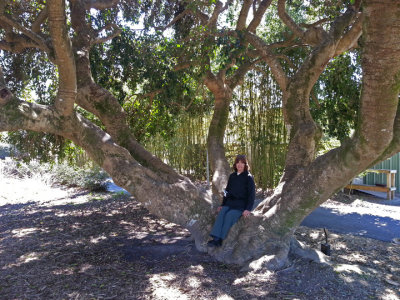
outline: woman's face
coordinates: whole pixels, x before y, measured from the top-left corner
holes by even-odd
[[[242,161],[239,160],[236,164],[236,168],[238,172],[238,173],[242,173],[244,171],[245,165]]]

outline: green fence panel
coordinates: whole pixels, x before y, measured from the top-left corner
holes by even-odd
[[[395,180],[396,190],[397,188],[396,193],[400,192],[398,188],[399,188],[400,184],[400,175],[399,177],[400,169],[400,154],[398,153],[396,154],[390,158],[377,164],[370,169],[388,169],[397,170],[396,178]],[[386,186],[386,174],[372,173],[367,173],[363,178],[363,183],[366,184],[370,185],[379,184],[385,184]]]

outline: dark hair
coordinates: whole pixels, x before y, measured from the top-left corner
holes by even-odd
[[[233,168],[236,173],[238,171],[236,167],[236,164],[240,161],[245,164],[244,172],[245,171],[249,171],[249,167],[246,156],[244,155],[237,155],[234,162],[233,167]]]

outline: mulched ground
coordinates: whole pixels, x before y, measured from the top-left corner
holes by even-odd
[[[66,198],[42,201],[8,201],[3,199],[0,208],[0,299],[223,299],[400,299],[400,245],[347,235],[331,234],[332,256],[332,266],[324,266],[301,259],[293,258],[291,263],[286,269],[273,273],[257,274],[240,272],[238,267],[219,263],[206,254],[197,252],[188,232],[184,229],[152,215],[132,198],[121,194],[88,193],[72,189]],[[298,239],[311,247],[318,248],[323,240],[323,231],[300,227],[296,234]],[[347,196],[345,200],[349,202],[351,198],[360,196]]]

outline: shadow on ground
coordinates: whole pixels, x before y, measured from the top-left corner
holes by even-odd
[[[0,299],[339,299],[348,298],[353,299],[382,298],[395,293],[391,285],[375,278],[366,281],[366,276],[370,276],[366,266],[361,276],[357,271],[338,272],[334,267],[324,267],[302,260],[295,260],[285,269],[275,273],[251,274],[240,273],[238,267],[230,266],[214,261],[210,256],[196,251],[188,233],[185,229],[149,214],[143,207],[127,195],[96,194],[88,195],[87,202],[74,203],[74,194],[69,204],[57,205],[35,202],[0,205]],[[313,232],[303,227],[298,236],[308,242]],[[338,249],[351,248],[351,240],[342,239]],[[354,260],[348,260],[335,252],[341,264],[354,264]],[[389,255],[398,255],[398,248],[387,250]],[[393,272],[399,272],[399,264],[393,266]],[[313,241],[318,244],[318,238]]]

